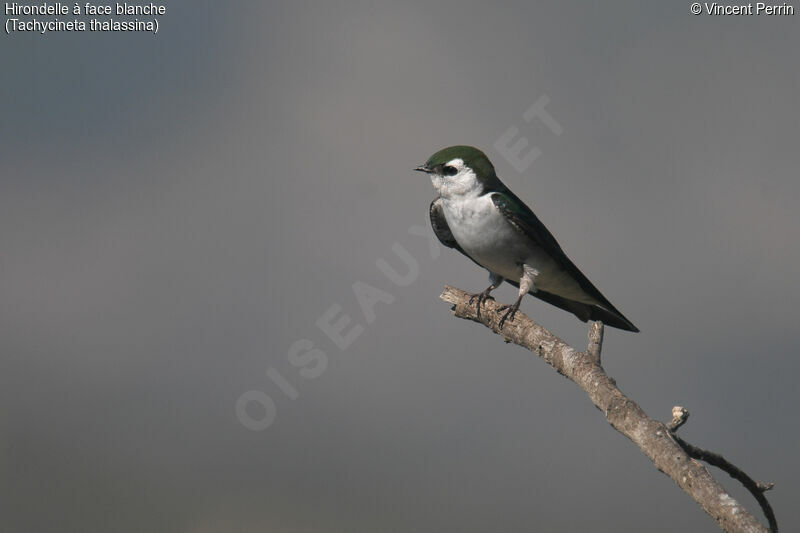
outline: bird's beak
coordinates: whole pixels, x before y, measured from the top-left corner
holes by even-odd
[[[415,171],[426,172],[424,173],[429,173],[433,170],[425,164],[418,166],[414,168]]]

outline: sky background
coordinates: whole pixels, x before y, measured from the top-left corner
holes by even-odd
[[[714,522],[628,440],[613,430],[580,390],[531,354],[472,323],[453,318],[438,296],[445,283],[476,292],[487,286],[487,274],[453,250],[433,248],[410,228],[428,225],[427,210],[435,191],[425,176],[410,170],[443,146],[471,143],[487,152],[504,182],[532,207],[576,264],[642,332],[605,331],[604,367],[649,415],[667,421],[673,404],[685,405],[693,415],[681,433],[690,442],[722,453],[758,480],[776,482],[769,496],[783,531],[800,530],[798,302],[800,249],[798,131],[800,127],[800,17],[715,17],[690,15],[687,2],[291,2],[250,5],[168,2],[158,34],[70,33],[3,35],[0,61],[0,481],[0,530],[12,532],[171,532],[716,531]],[[527,297],[522,311],[581,349],[587,327],[569,314]],[[249,430],[237,415],[236,402],[246,391],[261,391],[275,404],[274,421],[263,431]],[[520,173],[493,145],[511,126],[542,154]],[[332,305],[364,331],[342,351],[315,324]],[[287,356],[293,343],[305,338],[326,354],[327,366],[315,379],[304,377]],[[377,266],[379,258],[404,272],[393,245],[406,249],[419,267],[404,288],[392,283]],[[391,294],[368,323],[352,291],[358,281]],[[543,94],[563,134],[521,116]],[[713,472],[759,518],[756,503],[720,473]],[[295,389],[293,400],[266,374],[271,367]],[[512,302],[515,290],[507,285],[495,293],[499,301]],[[266,415],[251,404],[247,416]]]

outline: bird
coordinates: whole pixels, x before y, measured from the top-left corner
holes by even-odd
[[[492,291],[506,281],[520,290],[514,304],[499,306],[500,311],[505,311],[497,327],[502,330],[507,320],[512,322],[524,296],[529,294],[573,314],[582,321],[594,320],[622,330],[638,332],[638,328],[610,303],[567,256],[551,233],[526,204],[521,200],[499,179],[489,158],[480,150],[471,146],[459,145],[445,148],[436,152],[423,164],[413,169],[428,174],[437,193],[429,208],[430,221],[435,235],[443,245],[458,251],[489,272],[490,286],[483,291],[470,297],[470,306],[477,301],[477,315]]]

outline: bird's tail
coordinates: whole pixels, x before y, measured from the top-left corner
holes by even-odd
[[[610,309],[596,305],[566,299],[560,296],[540,290],[533,294],[533,295],[549,303],[572,313],[584,322],[591,320],[601,321],[605,325],[632,332],[639,332],[639,329],[615,308],[609,303]]]
[[[632,332],[639,332],[640,330],[631,322],[608,301],[600,295],[603,300],[603,306],[595,304],[589,304],[569,299],[544,291],[540,289],[535,292],[528,293],[550,304],[560,308],[573,314],[584,322],[591,320],[601,321],[605,325]],[[519,289],[519,284],[511,280],[504,280]]]

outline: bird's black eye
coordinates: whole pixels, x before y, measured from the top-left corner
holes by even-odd
[[[456,168],[452,166],[447,165],[443,167],[443,174],[446,176],[452,176],[456,174],[458,172]]]

